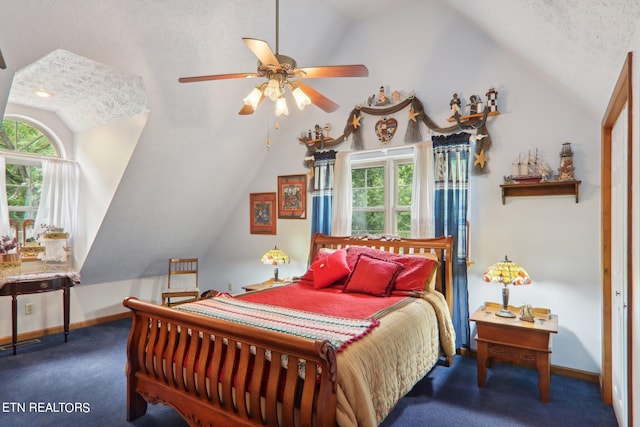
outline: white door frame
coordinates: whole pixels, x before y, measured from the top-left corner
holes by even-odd
[[[612,241],[612,217],[611,198],[612,176],[612,129],[619,117],[626,107],[628,127],[626,136],[628,149],[628,161],[627,182],[628,194],[627,199],[629,208],[626,217],[628,233],[632,236],[632,205],[633,199],[631,191],[632,185],[633,161],[633,123],[632,70],[632,53],[628,52],[627,56],[606,111],[602,121],[601,160],[601,201],[602,205],[601,236],[603,300],[602,365],[601,390],[603,399],[607,404],[612,404],[612,281],[611,273],[612,259],[611,253]],[[633,373],[632,367],[633,353],[633,330],[632,315],[627,315],[627,350],[626,365],[627,416],[626,425],[634,426],[633,395],[632,383]],[[633,274],[632,265],[633,255],[632,240],[630,237],[626,246],[627,256],[626,272],[628,285],[633,283]],[[633,302],[632,286],[627,286],[626,293],[629,303]]]

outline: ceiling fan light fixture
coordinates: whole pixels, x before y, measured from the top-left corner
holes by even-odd
[[[276,46],[275,53],[266,41],[248,37],[242,37],[243,42],[257,58],[257,73],[240,73],[207,75],[188,77],[179,77],[178,82],[183,83],[242,78],[264,78],[263,83],[243,99],[244,103],[238,114],[243,115],[253,114],[266,96],[276,104],[276,111],[278,115],[289,113],[284,98],[287,85],[294,97],[297,105],[301,111],[306,105],[312,104],[328,113],[336,111],[340,106],[302,81],[289,82],[289,78],[305,78],[366,77],[369,73],[367,68],[362,64],[308,67],[298,68],[297,63],[293,58],[279,53],[279,0],[275,0],[276,4]]]
[[[245,105],[251,105],[254,110],[257,108],[259,102],[262,95],[263,88],[262,85],[259,86],[256,86],[249,94],[247,97],[245,97],[243,101]]]
[[[275,112],[276,116],[279,116],[283,114],[288,116],[288,109],[284,95],[282,95],[276,99],[275,104]]]
[[[293,88],[292,93],[294,97],[298,107],[301,110],[303,110],[305,106],[311,104],[310,98],[297,86]]]
[[[267,86],[264,91],[265,96],[269,97],[272,101],[276,101],[280,97],[284,94],[283,93],[279,80],[276,78],[271,78],[269,81]]]

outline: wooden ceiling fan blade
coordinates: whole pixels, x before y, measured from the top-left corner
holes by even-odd
[[[266,42],[262,40],[250,38],[243,38],[243,41],[256,56],[263,65],[271,65],[276,67],[280,67],[280,64],[274,53]]]
[[[187,77],[183,77],[179,78],[179,82],[182,83],[199,82],[203,81],[216,80],[232,79],[241,78],[249,78],[258,77],[258,73],[233,73],[229,74],[222,74],[210,75]]]
[[[361,64],[356,64],[354,65],[346,65],[328,66],[312,67],[300,68],[296,69],[296,74],[298,77],[309,78],[320,78],[343,77],[365,77],[369,74],[366,66]]]
[[[318,92],[314,89],[300,81],[296,81],[295,83],[310,99],[312,103],[320,108],[326,112],[332,112],[338,109],[339,105],[323,95]]]
[[[237,113],[240,115],[250,115],[254,113],[255,111],[251,105],[249,104],[244,104],[240,111]]]
[[[251,104],[244,104],[238,114],[241,115],[249,115],[254,114],[255,110]],[[264,94],[262,94],[256,106],[256,109],[261,104],[265,97]]]

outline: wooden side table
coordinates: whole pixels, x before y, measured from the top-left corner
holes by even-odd
[[[503,361],[532,366],[538,370],[539,376],[538,385],[541,402],[550,402],[550,372],[551,334],[558,332],[558,322],[557,315],[550,314],[548,309],[534,308],[534,322],[528,322],[519,319],[519,308],[510,306],[508,308],[516,314],[516,318],[507,318],[496,316],[495,312],[501,309],[501,305],[494,303],[487,303],[470,316],[470,320],[476,322],[477,333],[475,338],[477,342],[478,387],[486,386],[487,365],[494,361]]]
[[[16,355],[17,341],[18,334],[17,297],[19,295],[32,294],[62,290],[63,294],[63,321],[64,339],[67,343],[69,332],[70,308],[70,288],[77,284],[72,279],[72,275],[66,274],[35,274],[10,277],[11,281],[0,287],[0,296],[12,296],[12,345],[13,355]]]
[[[260,283],[242,286],[246,293],[252,291],[257,291],[265,289],[276,286],[283,286],[294,282],[290,280],[284,280],[276,281],[272,278]]]
[[[271,287],[274,282],[274,279],[270,279],[260,283],[242,286],[242,289],[246,290],[245,291],[245,292],[256,291],[264,289]]]

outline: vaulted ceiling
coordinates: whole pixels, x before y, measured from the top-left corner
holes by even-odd
[[[88,3],[83,0],[20,0],[1,4],[0,47],[8,68],[0,71],[0,112],[7,103],[55,112],[71,131],[78,132],[134,114],[150,111],[150,118],[116,191],[84,267],[94,282],[125,279],[161,272],[168,254],[207,252],[237,204],[243,202],[255,170],[266,165],[265,130],[270,119],[264,108],[247,121],[236,114],[252,85],[240,79],[196,84],[178,84],[179,76],[255,71],[256,58],[242,42],[242,36],[266,40],[275,49],[275,1],[235,0],[191,0],[187,1],[115,0]],[[344,38],[361,23],[372,20],[386,22],[379,30],[390,33],[403,27],[403,18],[418,11],[425,26],[434,25],[431,12],[455,17],[445,39],[427,40],[463,67],[473,68],[475,64],[466,62],[468,51],[448,51],[450,43],[466,26],[535,70],[599,121],[640,16],[640,0],[526,0],[508,3],[502,0],[326,0],[280,0],[280,52],[294,57],[300,66],[341,64],[334,59]],[[339,98],[346,84],[320,79],[312,85],[331,98]],[[358,63],[375,54],[376,46],[362,46],[360,51],[349,52],[349,62]],[[59,93],[44,104],[32,95],[32,90],[44,85]],[[408,37],[396,43],[417,45],[416,56],[421,54],[420,28],[414,28]],[[293,112],[283,123],[301,118],[300,113]],[[238,153],[242,153],[242,167],[238,167]],[[196,189],[192,183],[207,183]]]
[[[640,2],[636,0],[618,0],[614,2],[595,0],[568,0],[564,1],[532,0],[517,2],[494,0],[471,1],[463,0],[437,0],[456,10],[516,55],[526,59],[596,111],[601,108],[608,95],[600,83],[611,80],[617,73],[625,45],[633,31],[640,15]],[[39,58],[33,63],[24,65],[15,75],[9,102],[51,110],[58,113],[72,130],[80,130],[124,116],[148,110],[147,100],[139,95],[143,82],[131,75],[103,64],[59,52]],[[261,7],[266,12],[257,14],[231,6],[226,9],[218,1],[212,8],[206,1],[184,5],[176,17],[174,27],[166,32],[183,30],[200,43],[208,34],[197,34],[190,20],[213,11],[219,16],[226,15],[249,35],[273,42],[275,11],[269,1]],[[387,12],[389,8],[411,7],[412,0],[396,0],[392,2],[360,0],[328,0],[327,20],[335,24],[331,14],[336,14],[344,24]],[[224,37],[215,44],[224,42],[233,55],[225,56],[225,63],[196,66],[201,60],[195,57],[181,65],[181,73],[211,73],[253,71],[252,57],[238,39]],[[285,21],[281,26],[283,48],[295,51],[304,50],[321,53],[323,47],[309,44],[306,37],[298,37]],[[294,8],[283,0],[281,14],[289,22],[307,22],[312,19],[308,4]],[[45,101],[32,95],[33,89],[39,86],[58,94],[55,99]],[[155,47],[150,40],[151,53],[163,58],[167,66],[171,58],[163,56],[164,48],[161,40]],[[14,53],[11,48],[4,46],[10,67],[19,60],[11,57]],[[451,37],[456,37],[456,28],[451,28]],[[183,37],[181,42],[187,44],[187,38]],[[164,40],[175,43],[181,40]],[[206,43],[215,41],[211,37]]]

